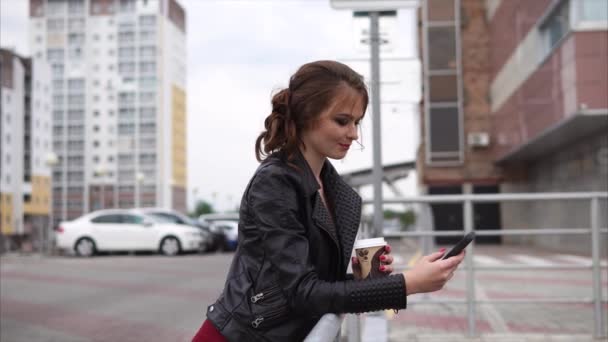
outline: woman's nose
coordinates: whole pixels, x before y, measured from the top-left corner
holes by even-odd
[[[354,124],[352,126],[351,124],[348,134],[348,138],[352,140],[357,140],[358,138],[358,126]]]

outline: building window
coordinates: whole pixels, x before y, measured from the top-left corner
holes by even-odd
[[[50,62],[63,62],[64,56],[64,50],[62,49],[48,49],[47,52],[47,60]]]
[[[68,90],[71,92],[83,91],[85,87],[85,80],[82,78],[78,78],[80,79],[69,79],[68,82]]]
[[[463,160],[461,114],[459,93],[460,65],[457,39],[460,35],[459,24],[459,11],[460,1],[446,0],[430,0],[423,3],[423,30],[425,31],[423,45],[424,58],[429,62],[424,65],[424,88],[429,89],[424,93],[426,131],[425,136],[425,147],[426,163],[433,165],[454,165],[461,164]]]
[[[540,26],[541,32],[545,39],[548,53],[570,30],[570,6],[569,1],[562,1],[547,18]]]
[[[608,1],[604,0],[581,0],[577,2],[581,5],[580,15],[580,19],[584,21],[603,22],[608,21]]]
[[[139,21],[140,26],[154,26],[156,23],[156,17],[153,15],[143,15],[145,16],[140,16]]]
[[[68,27],[70,31],[80,31],[84,30],[85,23],[83,18],[70,18],[68,22]]]

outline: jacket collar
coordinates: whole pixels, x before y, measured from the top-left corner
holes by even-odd
[[[321,173],[321,177],[324,184],[325,196],[333,203],[334,211],[335,225],[339,233],[338,238],[342,253],[343,269],[346,270],[350,257],[357,232],[360,224],[361,214],[361,198],[339,175],[329,160],[325,160]],[[291,163],[298,167],[302,171],[303,187],[308,199],[316,195],[320,187],[315,177],[313,172],[302,154],[298,149]]]

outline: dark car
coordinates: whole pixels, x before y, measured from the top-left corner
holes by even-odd
[[[157,208],[142,208],[138,210],[147,215],[160,218],[174,223],[196,227],[200,229],[204,236],[204,243],[201,248],[203,252],[214,251],[223,247],[224,241],[211,232],[209,228],[197,221],[176,211],[167,209]]]
[[[206,214],[200,215],[198,221],[202,226],[207,227],[213,236],[215,241],[217,241],[218,250],[227,251],[231,251],[235,249],[236,243],[230,233],[230,229],[226,229],[225,225],[219,225],[214,223],[222,221],[225,222],[230,221],[238,224],[239,217],[238,213],[216,213],[212,214]],[[229,223],[228,227],[232,227]]]

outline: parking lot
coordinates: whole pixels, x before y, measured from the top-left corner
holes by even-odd
[[[233,253],[213,253],[166,257],[152,254],[132,255],[104,255],[91,258],[82,258],[57,256],[47,257],[13,254],[0,257],[0,341],[189,341],[203,320],[206,308],[220,293]],[[593,330],[593,304],[529,304],[484,304],[477,307],[477,330],[482,334],[509,336],[504,341],[523,341],[522,334],[534,334],[538,336],[575,336],[577,341],[591,341]],[[502,271],[485,271],[475,272],[477,298],[505,300],[511,298],[592,297],[592,282],[590,270]],[[433,336],[449,334],[450,338],[466,334],[467,322],[465,304],[418,304],[423,297],[417,295],[410,298],[410,306],[396,315],[391,310],[384,313],[388,323],[389,341],[431,341]],[[557,255],[553,253],[509,247],[490,247],[478,246],[476,250],[476,263],[482,265],[502,263],[536,264],[567,263],[574,264],[589,261],[584,257]],[[434,295],[435,299],[459,300],[466,297],[465,270],[460,270],[446,288]],[[416,252],[394,243],[397,269],[405,268]],[[608,285],[604,268],[602,284],[605,298]]]
[[[202,255],[192,254],[172,258],[153,255],[110,255],[91,258],[19,256],[7,256],[1,258],[1,288],[0,293],[1,341],[189,341],[202,322],[207,305],[215,299],[221,289],[232,254],[212,254]]]

